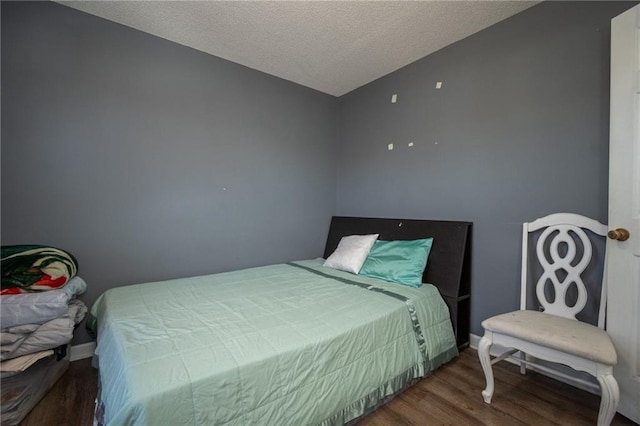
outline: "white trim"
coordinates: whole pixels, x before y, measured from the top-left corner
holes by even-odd
[[[93,357],[96,346],[96,342],[83,343],[85,344],[76,345],[71,347],[70,356],[70,360],[71,362],[83,359]]]
[[[577,377],[573,378],[570,374],[568,375],[561,372],[556,372],[549,368],[538,366],[529,365],[528,368],[538,373],[572,386],[584,390],[593,394],[600,395],[600,393],[595,391],[598,387],[594,388],[593,385]],[[491,347],[490,354],[493,356],[498,356],[510,349],[499,345],[495,344]],[[477,351],[478,349],[478,344],[481,338],[480,336],[474,334],[470,334],[470,347]],[[520,365],[519,360],[509,357],[504,360],[516,365]],[[564,376],[567,376],[571,378],[562,377]]]

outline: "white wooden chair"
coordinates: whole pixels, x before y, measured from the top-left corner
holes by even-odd
[[[485,376],[487,385],[482,395],[486,403],[490,403],[494,391],[493,364],[520,352],[520,358],[516,358],[524,375],[527,364],[544,371],[558,371],[536,364],[535,359],[563,364],[596,377],[601,389],[601,400],[597,425],[607,425],[611,422],[619,402],[619,387],[613,375],[613,367],[617,362],[617,354],[610,338],[604,329],[606,298],[606,271],[603,277],[597,327],[577,320],[576,315],[583,310],[587,302],[587,291],[581,275],[592,260],[592,244],[584,229],[604,237],[607,232],[606,226],[594,220],[576,214],[560,213],[544,217],[523,225],[521,292],[521,310],[491,317],[482,322],[485,332],[479,343],[478,354]],[[543,271],[536,284],[536,296],[544,312],[527,309],[527,289],[528,243],[530,233],[542,230],[536,245],[537,259]],[[577,302],[572,306],[568,305],[566,299],[567,291],[574,282],[577,289]],[[510,349],[492,360],[489,355],[493,344]],[[550,282],[553,287],[554,300],[549,301],[544,288]],[[580,251],[576,241],[581,241],[582,249]],[[561,373],[561,377],[572,378]]]

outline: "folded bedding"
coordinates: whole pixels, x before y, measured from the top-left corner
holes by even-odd
[[[63,288],[55,290],[41,292],[14,294],[16,295],[4,295],[0,297],[0,324],[3,329],[26,324],[42,324],[56,318],[61,317],[67,314],[69,301],[84,293],[87,287],[86,282],[80,277],[76,276],[69,281]]]
[[[2,420],[2,425],[18,425],[45,394],[69,367],[69,354],[64,355],[58,354],[53,351],[47,351],[49,355],[38,360],[23,371],[16,372],[0,373],[2,377],[0,392],[0,416]],[[52,412],[58,408],[54,406],[48,409]],[[42,424],[52,423],[41,419]],[[57,416],[52,413],[48,416]]]
[[[18,294],[27,291],[35,291],[50,290],[63,287],[77,273],[78,267],[76,259],[69,252],[53,247],[38,245],[11,245],[0,247],[1,289],[0,294]]]
[[[70,342],[73,336],[73,331],[75,326],[84,319],[87,311],[86,305],[79,300],[75,299],[68,302],[65,314],[50,320],[42,324],[24,324],[2,329],[0,333],[0,361],[2,361],[45,350],[52,349]]]
[[[387,398],[458,354],[447,308],[437,289],[432,284],[414,288],[324,267],[321,259],[199,277],[113,288],[97,298],[86,324],[98,334],[96,356],[101,382],[100,404],[104,409],[104,423],[109,425],[132,424],[212,424],[227,425],[342,424],[360,416]]]
[[[40,360],[54,354],[53,350],[50,349],[21,356],[0,362],[0,375],[3,379],[6,377],[10,377],[20,372],[24,371]]]

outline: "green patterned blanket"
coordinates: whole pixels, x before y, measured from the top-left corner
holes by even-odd
[[[74,256],[63,250],[53,247],[38,245],[9,245],[0,247],[1,265],[1,294],[16,294],[24,292],[56,289],[64,286],[77,273],[78,264]]]

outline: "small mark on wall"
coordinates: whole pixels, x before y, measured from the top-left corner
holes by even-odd
[[[436,82],[436,89],[438,89],[442,88],[442,82]]]
[[[391,151],[394,149],[394,145],[393,143],[389,143],[388,146],[388,150]]]
[[[397,103],[397,94],[393,94],[391,98],[391,103]]]
[[[409,142],[408,145],[408,147],[413,147],[414,146],[414,142]]]

